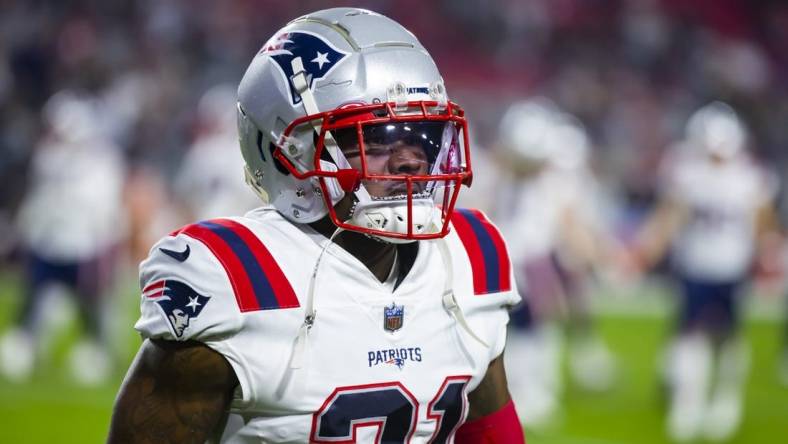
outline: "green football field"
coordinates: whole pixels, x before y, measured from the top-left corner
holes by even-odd
[[[668,333],[666,309],[621,310],[603,309],[599,318],[599,326],[604,337],[618,356],[621,376],[615,389],[602,395],[585,394],[571,386],[567,387],[563,401],[564,413],[548,430],[527,430],[528,444],[643,444],[668,442],[663,433],[662,410],[663,402],[656,378],[656,356]],[[67,323],[53,344],[51,355],[28,383],[15,385],[0,379],[0,443],[96,443],[105,441],[114,396],[127,366],[139,341],[131,329],[137,302],[132,284],[125,295],[118,298],[117,308],[107,315],[120,333],[113,338],[121,364],[112,381],[101,387],[88,389],[76,386],[65,371],[66,353],[79,329],[73,322]],[[778,384],[775,372],[782,328],[776,315],[768,316],[748,316],[745,328],[747,337],[752,347],[752,367],[747,390],[745,419],[739,434],[730,442],[748,444],[788,442],[788,390]],[[0,276],[0,331],[4,330],[15,313],[18,302],[18,282],[7,274]],[[623,305],[641,307],[636,294]]]

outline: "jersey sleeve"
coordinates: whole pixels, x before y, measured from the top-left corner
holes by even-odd
[[[242,318],[231,282],[220,258],[205,244],[182,231],[173,233],[157,242],[150,251],[149,257],[140,264],[141,315],[134,328],[145,338],[151,338],[184,341],[188,340],[209,341],[219,340],[233,335],[241,329]]]
[[[513,271],[506,244],[499,230],[482,211],[466,209],[457,209],[452,219],[453,234],[447,240],[453,253],[453,262],[456,284],[455,292],[459,304],[468,320],[470,327],[489,345],[489,361],[502,354],[506,341],[506,329],[509,319],[509,309],[520,302],[521,297],[516,285]]]

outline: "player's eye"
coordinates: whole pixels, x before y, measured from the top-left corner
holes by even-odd
[[[387,156],[391,155],[392,151],[393,151],[391,146],[386,145],[372,144],[368,144],[366,148],[365,152],[367,156],[374,157]]]

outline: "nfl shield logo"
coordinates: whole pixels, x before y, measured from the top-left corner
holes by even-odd
[[[396,305],[393,301],[391,305],[392,306],[384,307],[384,329],[390,332],[394,332],[398,330],[402,327],[403,323],[404,313],[404,305]]]

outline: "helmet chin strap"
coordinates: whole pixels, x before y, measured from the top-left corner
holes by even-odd
[[[304,364],[305,360],[305,356],[308,356],[308,335],[314,323],[316,315],[316,311],[314,307],[315,291],[319,269],[324,254],[329,247],[333,244],[335,239],[344,229],[337,227],[333,234],[329,238],[322,248],[313,269],[312,273],[310,277],[305,308],[305,317],[303,323],[299,329],[290,363],[290,368],[295,369],[301,368]]]
[[[468,323],[463,313],[462,309],[457,302],[456,298],[453,291],[454,273],[453,264],[446,237],[434,240],[437,246],[444,263],[446,272],[446,277],[442,294],[442,302],[444,307],[455,320],[460,327],[473,339],[486,348],[491,348],[488,344],[475,333]]]
[[[301,57],[296,57],[290,62],[294,73],[292,79],[292,83],[302,100],[302,103],[307,115],[314,115],[320,112],[310,88]],[[331,157],[339,167],[338,158],[339,148],[331,133],[327,131],[325,137],[324,144]],[[311,124],[318,135],[321,131],[321,123],[317,120],[312,120]]]
[[[377,202],[369,200],[365,202],[360,202],[355,205],[350,218],[355,225],[379,230],[405,234],[408,230],[408,224],[418,221],[412,229],[415,234],[421,234],[434,225],[433,219],[434,205],[431,201],[427,202],[422,199],[414,200],[412,207],[412,221],[408,221],[408,206],[405,200],[393,206],[391,201],[383,201]],[[409,243],[415,240],[377,235],[370,235],[385,242],[392,243]]]
[[[315,115],[320,113],[318,106],[310,88],[301,57],[296,57],[290,62],[294,73],[292,79],[293,86],[301,98],[304,109],[307,115]],[[330,131],[326,131],[324,138],[324,146],[329,155],[338,169],[350,169],[351,167],[347,162],[332,134]],[[334,195],[330,196],[334,203],[340,200],[344,195],[344,191],[339,187],[328,187]],[[321,134],[321,122],[313,119],[310,123],[317,135]],[[363,187],[359,187],[355,192],[357,196],[369,198],[369,194]]]

